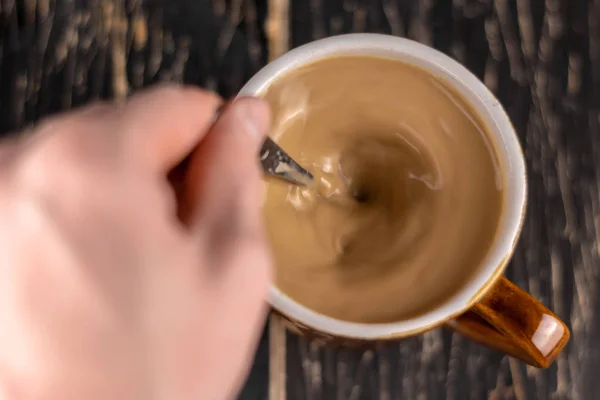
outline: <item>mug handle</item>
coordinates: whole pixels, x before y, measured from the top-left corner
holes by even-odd
[[[568,342],[570,333],[566,325],[557,316],[529,294],[518,287],[504,277],[500,277],[488,293],[467,312],[446,323],[450,328],[475,341],[513,356],[531,365],[542,368],[548,367]]]

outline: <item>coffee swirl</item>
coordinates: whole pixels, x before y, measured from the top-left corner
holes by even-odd
[[[493,150],[478,119],[460,97],[424,71],[395,61],[364,57],[343,57],[321,61],[291,73],[268,88],[264,96],[273,106],[275,119],[272,137],[316,177],[313,187],[299,187],[276,181],[267,181],[264,213],[276,261],[275,282],[280,289],[297,301],[314,310],[339,319],[364,322],[381,322],[405,319],[427,310],[448,298],[467,282],[477,270],[495,237],[502,209],[502,181]]]

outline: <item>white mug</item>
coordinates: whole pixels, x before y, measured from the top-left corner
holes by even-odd
[[[479,79],[451,58],[429,47],[407,39],[379,34],[348,34],[319,40],[291,50],[259,71],[240,91],[239,96],[260,96],[270,84],[288,72],[318,60],[340,55],[362,55],[398,60],[427,71],[451,87],[469,103],[487,128],[489,139],[493,142],[505,180],[505,209],[500,222],[499,232],[481,267],[473,278],[449,299],[439,306],[413,318],[397,322],[371,324],[342,321],[323,315],[296,302],[273,285],[270,289],[270,303],[274,310],[286,318],[291,329],[332,344],[353,346],[403,338],[421,333],[444,324],[475,340],[517,357],[534,366],[548,367],[567,342],[570,335],[566,325],[544,306],[501,276],[513,252],[523,224],[526,206],[526,174],[524,158],[518,139],[509,118],[498,101]]]

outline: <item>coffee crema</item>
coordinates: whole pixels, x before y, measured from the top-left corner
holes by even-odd
[[[370,323],[401,321],[431,310],[459,291],[478,271],[495,239],[503,208],[503,179],[496,154],[479,118],[459,95],[430,73],[400,61],[366,56],[342,56],[318,61],[288,73],[271,84],[263,93],[273,110],[273,129],[270,136],[316,177],[311,187],[299,187],[269,177],[265,185],[264,215],[275,261],[275,285],[292,299],[315,311],[340,320]]]

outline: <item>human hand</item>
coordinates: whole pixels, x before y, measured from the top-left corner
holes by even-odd
[[[0,144],[0,375],[0,399],[204,399],[224,399],[235,394],[245,374],[263,323],[271,262],[261,218],[261,176],[257,154],[270,120],[267,106],[258,99],[243,99],[232,102],[212,125],[220,99],[198,89],[165,86],[133,97],[123,105],[96,105],[44,121],[29,138]],[[188,164],[181,194],[178,198],[167,180],[167,173],[196,148]]]

